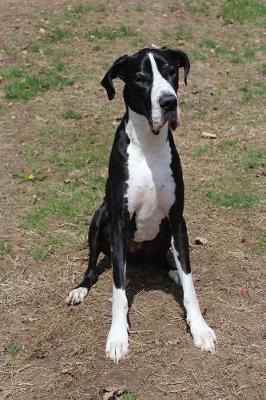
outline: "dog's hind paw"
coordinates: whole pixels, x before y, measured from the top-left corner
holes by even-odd
[[[79,287],[70,291],[69,295],[68,296],[65,301],[67,305],[76,305],[80,303],[84,300],[88,293],[88,289],[85,287]]]
[[[106,346],[106,355],[116,363],[120,362],[118,361],[122,359],[123,359],[128,352],[129,347],[128,340],[128,334],[126,326],[125,328],[120,326],[111,326],[111,328],[108,335]]]

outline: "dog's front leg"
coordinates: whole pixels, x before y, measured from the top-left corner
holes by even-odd
[[[128,325],[127,321],[128,303],[125,291],[126,258],[126,237],[127,233],[126,231],[125,222],[121,216],[117,216],[111,224],[111,259],[113,271],[113,287],[112,310],[112,324],[108,336],[106,346],[106,355],[117,363],[128,353]]]
[[[191,271],[189,255],[189,244],[185,220],[182,218],[176,227],[172,222],[172,246],[175,262],[183,289],[184,297],[184,304],[187,315],[187,321],[190,327],[190,330],[193,337],[194,345],[202,350],[209,351],[214,353],[215,347],[214,343],[216,339],[214,331],[209,327],[202,316],[195,290]]]

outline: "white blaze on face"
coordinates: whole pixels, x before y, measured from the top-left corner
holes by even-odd
[[[151,108],[152,118],[153,130],[157,131],[161,128],[165,121],[163,119],[163,113],[159,103],[159,100],[162,95],[168,94],[172,94],[177,98],[176,92],[170,84],[161,74],[158,69],[156,62],[152,53],[149,53],[149,57],[151,64],[153,76],[153,81],[151,93]],[[177,116],[179,116],[179,111],[177,106]]]

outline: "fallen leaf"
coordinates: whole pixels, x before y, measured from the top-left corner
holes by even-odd
[[[127,393],[127,389],[126,391],[125,387],[119,387],[117,388],[107,388],[103,389],[102,394],[103,392],[103,400],[115,400],[122,396],[122,395]]]
[[[242,287],[240,288],[239,289],[239,294],[244,297],[245,297],[249,296],[249,292],[247,288],[246,287]]]
[[[203,130],[201,136],[207,138],[215,139],[217,136],[216,134],[204,131]]]
[[[201,237],[197,237],[195,240],[195,245],[206,245],[208,241],[207,240],[206,238]]]

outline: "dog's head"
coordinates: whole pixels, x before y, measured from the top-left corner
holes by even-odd
[[[163,125],[168,122],[171,129],[176,129],[179,123],[179,110],[177,94],[179,75],[179,68],[184,68],[184,79],[187,84],[187,78],[190,68],[190,63],[186,54],[180,50],[174,50],[166,48],[156,49],[152,49],[146,48],[131,56],[125,55],[117,59],[114,63],[112,67],[108,70],[101,83],[106,90],[109,99],[112,100],[115,95],[115,91],[112,80],[118,77],[125,82],[124,95],[126,106],[131,108],[135,112],[145,116],[149,123],[154,134],[158,134]]]

